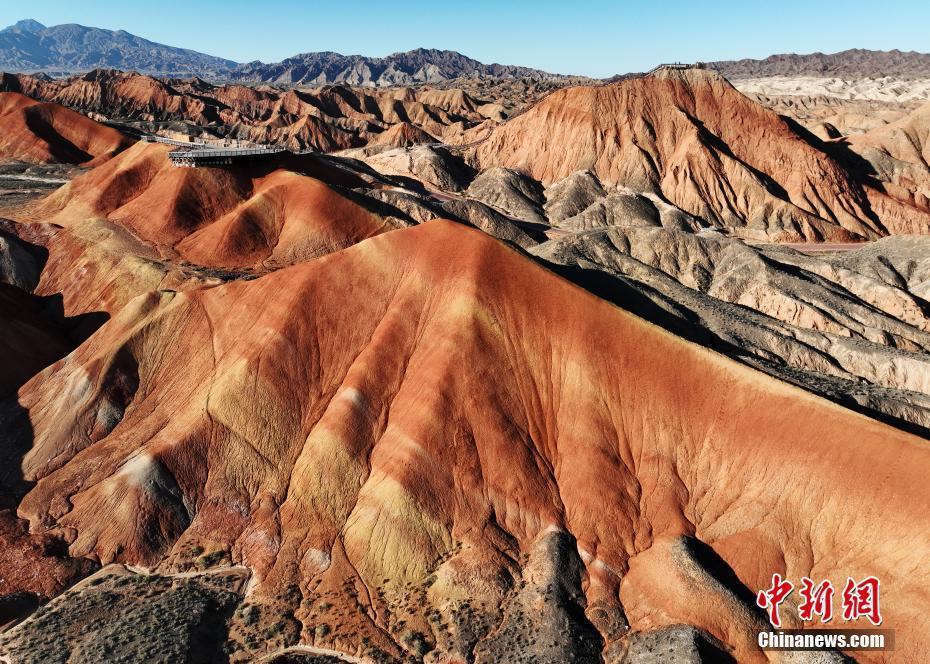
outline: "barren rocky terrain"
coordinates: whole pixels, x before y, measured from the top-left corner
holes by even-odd
[[[822,653],[820,661],[911,662],[928,650],[926,474],[930,471],[930,191],[927,106],[842,93],[825,85],[818,94],[882,116],[857,132],[815,135],[779,106],[791,88],[740,89],[712,69],[690,68],[562,89],[534,81],[473,79],[431,87],[279,89],[101,71],[65,79],[7,75],[0,96],[0,183],[11,192],[0,200],[0,393],[0,654],[11,661],[332,662],[714,662],[814,661],[760,651],[755,636],[768,622],[753,598],[775,571],[791,578],[881,577],[884,625],[897,631],[895,652]],[[163,136],[233,137],[294,150],[195,169],[173,166],[168,152],[189,148],[134,139],[154,131]],[[789,627],[823,627],[801,619],[794,595],[781,608]]]
[[[860,79],[849,79],[814,77],[771,77],[738,79],[733,82],[739,90],[777,112],[796,120],[822,139],[829,140],[859,134],[895,121],[930,101],[930,71],[925,79],[911,81],[891,77]]]
[[[894,121],[930,101],[930,55],[911,52],[854,49],[833,54],[779,55],[760,60],[744,60],[712,63],[712,67],[731,80],[738,89],[779,113],[795,119],[823,139],[832,139],[861,133]]]
[[[509,102],[507,107],[493,99],[474,98],[461,89],[395,88],[384,90],[355,89],[340,85],[312,88],[288,89],[231,84],[217,85],[198,79],[163,79],[111,70],[95,70],[82,76],[54,80],[28,75],[4,75],[0,89],[63,105],[101,119],[112,120],[137,132],[159,132],[180,137],[221,138],[328,152],[369,143],[407,145],[422,141],[435,142],[481,124],[505,119],[515,106]],[[531,85],[521,94],[531,99],[538,87]],[[408,129],[388,134],[388,130],[397,127]]]

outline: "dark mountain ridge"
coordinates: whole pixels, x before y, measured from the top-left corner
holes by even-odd
[[[240,80],[295,84],[311,84],[344,83],[352,85],[371,85],[380,86],[438,82],[464,76],[485,76],[497,78],[519,78],[552,79],[560,76],[527,67],[483,63],[454,51],[419,48],[410,51],[395,53],[381,58],[358,55],[344,55],[332,52],[303,53],[273,64],[253,63],[242,65],[231,73],[231,77]]]
[[[217,76],[237,65],[233,61],[208,55],[192,50],[173,47],[150,41],[121,30],[114,31],[75,24],[69,24],[47,27],[34,20],[26,19],[0,31],[0,69],[17,72],[32,72],[77,73],[100,67],[131,69],[146,73]]]
[[[522,66],[483,63],[455,51],[429,48],[419,48],[382,57],[371,57],[358,54],[345,55],[329,51],[300,53],[279,62],[266,63],[259,61],[241,63],[188,49],[173,47],[147,40],[122,30],[110,30],[73,24],[66,24],[48,27],[32,19],[25,19],[0,31],[0,71],[66,75],[86,72],[97,68],[112,68],[162,76],[197,76],[214,80],[306,85],[340,84],[379,87],[436,83],[466,77],[509,79],[557,80],[567,77]],[[778,76],[800,76],[866,78],[891,77],[903,79],[930,78],[930,54],[911,51],[850,49],[838,53],[778,54],[762,59],[744,59],[712,62],[708,64],[730,79]]]
[[[930,78],[930,54],[896,50],[886,51],[862,49],[851,49],[827,55],[820,52],[809,54],[776,54],[763,59],[745,59],[715,62],[711,65],[730,79],[778,76],[798,76],[871,78],[888,76],[905,79]]]
[[[253,62],[244,64],[187,49],[173,47],[150,41],[121,30],[114,31],[72,24],[47,27],[32,19],[25,19],[0,31],[0,70],[11,72],[65,74],[83,73],[98,68],[132,70],[147,74],[170,76],[197,76],[210,79],[295,84],[316,84],[339,83],[363,86],[383,86],[438,82],[465,76],[481,76],[497,78],[555,79],[559,76],[526,67],[483,63],[454,51],[421,48],[380,57],[322,52],[302,53],[276,63]]]

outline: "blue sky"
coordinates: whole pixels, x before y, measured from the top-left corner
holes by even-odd
[[[454,49],[485,62],[528,65],[555,72],[600,76],[647,69],[660,62],[732,59],[788,52],[833,52],[852,47],[930,51],[930,2],[888,0],[881,2],[790,0],[763,3],[752,0],[711,2],[705,0],[654,2],[552,1],[518,2],[475,0],[470,2],[378,0],[305,1],[293,0],[157,0],[152,2],[88,0],[4,0],[0,5],[0,24],[7,25],[23,18],[33,18],[47,25],[73,23],[127,31],[155,41],[188,48],[239,61],[276,61],[300,52],[326,50],[377,56],[421,46]]]

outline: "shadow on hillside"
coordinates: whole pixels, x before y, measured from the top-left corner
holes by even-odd
[[[0,508],[13,508],[32,485],[23,478],[21,465],[23,457],[33,445],[34,434],[28,412],[19,402],[18,392],[29,380],[74,350],[99,329],[110,318],[106,312],[91,312],[70,316],[66,315],[62,293],[45,296],[33,294],[49,258],[49,251],[42,245],[22,239],[16,232],[18,225],[0,219],[0,238],[5,242],[0,247],[0,258],[7,269],[0,273],[0,370],[4,371],[0,384]],[[19,286],[11,284],[6,281],[17,281]]]
[[[763,611],[756,606],[756,595],[739,578],[735,572],[723,558],[709,545],[694,537],[684,537],[682,541],[685,550],[696,563],[722,586],[731,592],[755,614],[759,617],[764,619],[765,615]]]
[[[859,185],[872,188],[885,193],[885,187],[871,163],[851,149],[847,139],[843,137],[829,141],[824,141],[795,120],[786,116],[780,116],[792,130],[810,145],[834,159]],[[864,195],[860,205],[872,222],[880,229],[886,230],[878,215],[872,210],[871,204]]]
[[[675,315],[662,308],[623,279],[601,271],[551,263],[532,255],[528,255],[543,266],[593,294],[688,341],[698,344],[746,364],[747,351],[719,337],[694,321]],[[930,429],[868,407],[859,403],[849,394],[839,395],[821,392],[815,392],[821,396],[847,408],[906,432],[930,440]],[[808,391],[812,391],[810,386],[791,380],[785,376],[778,377]]]
[[[50,154],[56,162],[71,164],[81,164],[89,161],[94,157],[79,148],[59,133],[45,116],[41,107],[33,107],[25,109],[25,123],[35,136],[41,139],[47,144]]]
[[[24,479],[22,471],[22,459],[32,446],[34,432],[26,409],[22,407],[15,394],[0,400],[0,509],[15,509],[24,495],[31,489],[33,483]]]

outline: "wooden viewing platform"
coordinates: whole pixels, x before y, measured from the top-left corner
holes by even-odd
[[[643,75],[648,76],[664,69],[678,70],[697,69],[707,69],[705,63],[697,62],[699,63],[683,63],[678,62],[674,63],[663,63],[656,66],[651,69]]]
[[[183,147],[198,147],[205,146],[207,145],[204,141],[190,140],[185,141],[183,140],[173,139],[157,135],[147,134],[142,136],[142,141],[149,143],[159,143]]]
[[[173,165],[180,167],[204,167],[230,165],[236,161],[250,161],[280,154],[286,152],[286,148],[276,147],[259,147],[255,148],[201,148],[190,150],[181,150],[169,152],[168,156]]]

